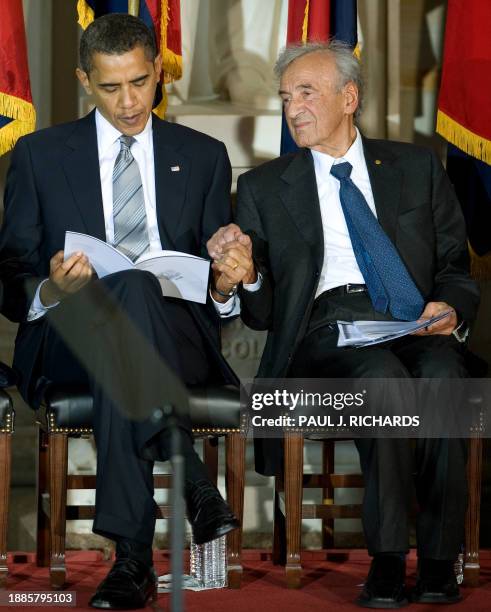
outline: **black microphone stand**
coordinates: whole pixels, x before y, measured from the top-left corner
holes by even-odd
[[[171,497],[171,517],[170,521],[171,531],[171,608],[172,612],[183,612],[183,595],[182,591],[183,577],[184,526],[185,509],[184,504],[184,458],[181,452],[181,443],[177,415],[180,411],[170,404],[166,404],[163,408],[168,427],[171,433],[171,456],[170,460],[173,467]]]

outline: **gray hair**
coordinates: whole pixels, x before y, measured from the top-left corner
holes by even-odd
[[[358,90],[358,106],[354,114],[354,118],[358,118],[362,110],[364,86],[360,62],[354,54],[351,46],[346,43],[335,39],[332,39],[327,42],[313,42],[288,46],[283,49],[280,53],[274,67],[275,76],[280,80],[288,67],[296,60],[303,56],[318,52],[327,54],[334,58],[339,77],[338,88],[340,90],[349,82],[353,82],[356,86]]]

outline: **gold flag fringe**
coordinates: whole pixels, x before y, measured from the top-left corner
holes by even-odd
[[[161,52],[162,54],[162,69],[164,73],[164,82],[169,83],[182,77],[182,57],[178,55],[169,49],[165,49]]]
[[[169,11],[168,0],[162,0],[161,25],[161,38],[160,51],[162,59],[162,66],[164,73],[164,82],[169,83],[182,77],[182,57],[173,52],[172,50],[167,48],[167,30],[169,19]]]
[[[436,131],[446,139],[460,149],[478,159],[483,161],[488,164],[491,164],[491,141],[470,131],[444,113],[440,109],[437,114],[437,118]]]
[[[303,44],[307,43],[308,39],[308,29],[309,7],[309,0],[306,0],[305,10],[303,23],[302,26],[302,35],[301,39]]]
[[[36,114],[33,104],[24,100],[4,93],[0,93],[0,115],[14,119],[0,129],[0,155],[4,154],[14,146],[18,138],[35,130]]]
[[[1,115],[25,122],[35,122],[36,114],[32,103],[18,97],[1,92],[0,93],[0,115]]]
[[[161,19],[161,33],[160,52],[162,59],[162,68],[164,75],[162,89],[162,99],[158,106],[152,110],[161,118],[164,119],[167,106],[167,93],[165,88],[165,84],[170,83],[182,77],[182,57],[171,50],[167,48],[167,30],[169,19],[169,9],[168,0],[162,0]]]
[[[94,20],[94,13],[93,9],[89,6],[85,0],[78,0],[77,4],[78,20],[78,24],[85,30]]]
[[[35,120],[29,121],[13,120],[0,129],[0,157],[13,148],[17,141],[20,137],[30,133],[35,129]]]

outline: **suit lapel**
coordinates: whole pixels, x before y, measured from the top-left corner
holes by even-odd
[[[86,228],[87,233],[102,240],[106,239],[98,155],[97,138],[95,123],[95,113],[93,112],[86,117],[77,122],[76,127],[66,142],[67,152],[63,164],[65,174],[73,195],[74,200]]]
[[[402,184],[403,177],[401,170],[396,167],[394,163],[395,159],[385,148],[382,148],[372,141],[363,138],[364,153],[376,209],[379,222],[386,233],[393,243],[395,243],[397,221],[401,198]]]
[[[281,177],[284,184],[280,194],[281,199],[305,241],[312,247],[315,260],[320,271],[322,266],[324,249],[323,231],[317,187],[312,157],[309,149],[301,149],[293,158]]]
[[[183,213],[188,179],[190,172],[190,162],[188,158],[178,151],[178,146],[172,140],[168,124],[154,115],[152,119],[153,125],[154,153],[156,200],[157,217],[161,241],[163,249],[174,249],[178,225]]]

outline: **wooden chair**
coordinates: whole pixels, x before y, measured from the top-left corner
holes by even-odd
[[[10,491],[11,471],[11,439],[14,429],[14,411],[11,398],[4,389],[15,384],[16,378],[13,371],[0,361],[0,588],[4,588],[8,574],[7,559],[7,546],[8,518]]]
[[[39,434],[37,541],[37,564],[50,567],[50,580],[52,588],[62,588],[66,581],[65,548],[66,520],[94,519],[94,506],[67,506],[67,489],[95,489],[95,475],[68,475],[68,438],[72,436],[87,436],[92,434],[92,397],[83,389],[52,387],[45,394],[42,409],[38,412]],[[232,387],[209,387],[190,395],[190,412],[194,435],[204,439],[204,459],[216,484],[218,467],[218,436],[224,436],[226,448],[226,486],[228,503],[241,523],[243,515],[245,439],[240,430],[240,402],[239,391]],[[230,588],[239,588],[242,574],[241,555],[242,529],[237,529],[227,535],[227,562],[228,584]],[[154,475],[155,488],[169,488],[171,475]],[[156,518],[170,518],[170,506],[159,506]]]
[[[301,519],[316,518],[323,520],[323,545],[330,548],[333,544],[333,526],[335,518],[361,518],[362,505],[334,504],[334,489],[338,487],[355,488],[363,488],[363,478],[361,474],[334,474],[334,440],[323,440],[323,474],[303,474],[303,455],[304,439],[302,434],[286,432],[284,441],[285,465],[284,472],[286,476],[283,480],[276,478],[275,491],[273,553],[273,563],[285,564],[287,588],[301,588],[302,569],[300,560],[301,542]],[[477,586],[479,581],[479,537],[482,439],[471,439],[469,445],[468,473],[469,491],[469,500],[466,521],[466,536],[464,562],[464,583],[469,586]],[[323,504],[302,504],[303,488],[323,488]],[[281,497],[284,492],[284,511]]]
[[[474,438],[470,440],[468,462],[467,466],[468,474],[469,499],[466,517],[465,532],[464,565],[464,581],[465,585],[475,587],[479,585],[480,570],[479,551],[480,517],[481,495],[482,465],[482,439],[478,438]]]
[[[11,437],[14,430],[14,413],[11,399],[7,393],[2,389],[0,389],[0,587],[4,589],[8,573],[7,560],[7,541],[9,498],[11,474]]]

